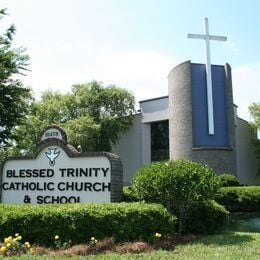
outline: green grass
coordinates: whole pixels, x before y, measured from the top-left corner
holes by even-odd
[[[175,251],[173,251],[172,257],[175,259],[260,259],[260,233],[238,232],[228,232],[218,235],[205,237],[198,241],[194,243],[181,246],[177,247]]]

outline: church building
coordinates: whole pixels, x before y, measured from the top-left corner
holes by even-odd
[[[199,64],[186,61],[173,68],[168,75],[168,96],[160,97],[148,100],[140,101],[140,108],[139,113],[135,115],[133,126],[127,132],[122,135],[114,152],[120,156],[123,162],[124,184],[129,185],[132,177],[140,167],[153,161],[170,160],[182,158],[200,163],[213,168],[216,174],[229,173],[235,175],[242,184],[253,185],[260,184],[260,177],[257,173],[257,163],[252,142],[256,137],[250,130],[249,123],[237,116],[237,107],[233,102],[231,66],[229,64],[221,65],[211,65],[210,56],[210,40],[227,41],[226,37],[209,34],[208,18],[205,18],[205,34],[188,34],[188,38],[205,40],[206,52],[206,64]]]
[[[260,178],[257,174],[257,163],[252,142],[256,137],[250,130],[249,123],[237,116],[237,107],[233,102],[231,68],[229,64],[221,65],[211,65],[212,85],[212,114],[209,114],[209,107],[207,83],[207,65],[194,63],[187,61],[173,68],[168,75],[168,96],[145,100],[139,102],[140,106],[139,112],[135,116],[132,127],[126,132],[122,134],[114,152],[119,155],[123,163],[124,185],[129,185],[132,177],[140,167],[153,161],[170,160],[182,158],[201,163],[214,169],[217,174],[228,173],[235,175],[242,184],[255,185],[260,184]]]

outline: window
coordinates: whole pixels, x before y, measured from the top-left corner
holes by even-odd
[[[151,161],[158,161],[165,160],[169,159],[169,124],[168,120],[164,121],[163,121],[151,123]]]

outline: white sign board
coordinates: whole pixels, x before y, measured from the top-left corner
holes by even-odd
[[[110,202],[111,182],[111,167],[109,159],[105,156],[77,157],[69,157],[64,149],[59,145],[49,145],[42,149],[35,159],[17,159],[7,160],[4,164],[2,170],[2,203],[13,203],[18,204],[29,203],[34,204],[57,203],[92,202]]]

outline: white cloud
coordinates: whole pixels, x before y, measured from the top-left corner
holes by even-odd
[[[59,53],[64,54],[70,53],[73,49],[73,45],[70,43],[65,43],[61,45],[58,50]]]
[[[176,64],[177,60],[159,52],[151,50],[139,51],[112,51],[100,46],[88,46],[81,43],[65,43],[56,48],[56,53],[50,53],[48,48],[43,48],[32,51],[31,59],[32,67],[32,71],[25,80],[25,84],[32,86],[38,98],[41,92],[48,88],[65,92],[70,90],[71,85],[77,83],[84,83],[93,80],[102,81],[105,85],[109,84],[113,84],[129,89],[135,96],[137,101],[150,98],[166,95],[168,94],[168,89],[167,76],[170,71]]]
[[[32,86],[37,98],[41,92],[49,88],[65,92],[70,91],[71,86],[76,83],[84,83],[93,80],[101,81],[105,84],[115,84],[128,89],[135,95],[137,101],[166,95],[168,94],[168,87],[167,76],[171,69],[178,64],[179,60],[175,58],[158,51],[152,50],[120,51],[114,51],[106,47],[90,41],[86,44],[85,42],[67,42],[57,44],[54,51],[47,46],[32,46],[28,48],[31,58],[31,68],[32,70],[24,80],[24,84]],[[238,106],[238,115],[247,120],[249,119],[248,107],[250,103],[260,101],[260,93],[259,89],[260,85],[260,63],[254,63],[234,67],[232,72],[233,84],[234,103]]]
[[[251,63],[253,64],[248,64],[233,68],[233,88],[234,102],[238,107],[238,115],[244,119],[249,120],[250,118],[248,110],[248,106],[253,102],[260,102],[260,90],[259,92],[260,86],[260,63]]]
[[[91,77],[95,79],[99,79],[108,84],[110,83],[117,84],[130,90],[135,94],[137,100],[160,96],[168,94],[167,76],[170,71],[176,64],[176,60],[172,59],[165,55],[154,51],[131,51],[127,52],[115,53],[106,55],[97,59],[93,67],[86,69]]]

